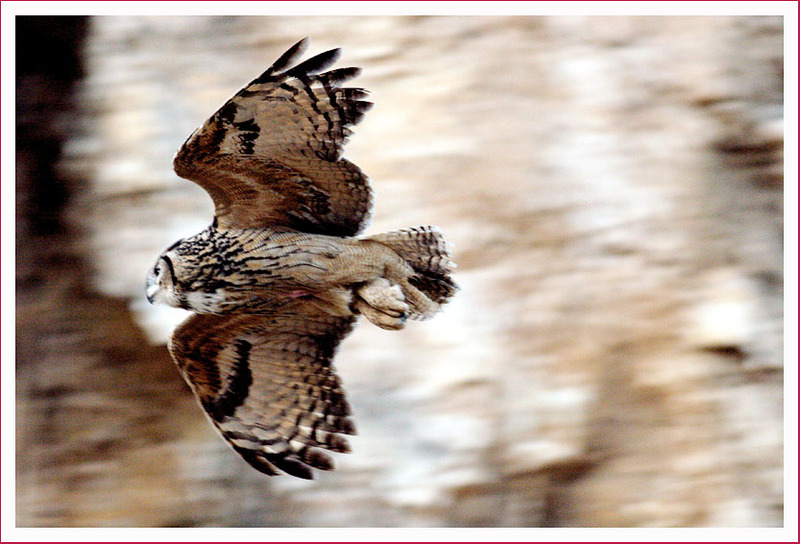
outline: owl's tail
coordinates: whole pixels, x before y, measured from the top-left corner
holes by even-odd
[[[435,226],[419,226],[387,232],[366,238],[380,243],[395,251],[413,270],[415,274],[408,278],[407,285],[401,285],[407,302],[410,306],[410,317],[420,319],[430,317],[457,292],[458,288],[451,276],[455,264],[451,261],[449,248],[441,230]]]

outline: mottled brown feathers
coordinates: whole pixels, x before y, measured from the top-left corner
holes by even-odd
[[[455,293],[449,249],[439,228],[429,226],[409,228],[367,237],[356,237],[368,223],[372,196],[367,176],[340,155],[352,128],[371,106],[363,89],[341,86],[359,74],[359,68],[331,68],[341,52],[336,48],[298,63],[308,41],[301,40],[278,58],[272,66],[237,93],[188,138],[173,161],[177,174],[205,188],[215,204],[215,217],[208,229],[174,243],[161,255],[147,277],[147,299],[164,303],[195,312],[174,331],[169,346],[171,355],[211,421],[231,447],[256,469],[271,476],[283,472],[302,478],[313,478],[313,469],[330,470],[334,465],[330,452],[350,452],[347,436],[356,433],[343,387],[333,367],[335,352],[360,316],[388,331],[404,328],[407,319],[425,319],[434,315]]]
[[[257,469],[272,474],[276,467],[300,477],[311,477],[311,472],[300,468],[302,463],[321,469],[334,467],[331,458],[313,448],[321,448],[343,452],[350,451],[347,441],[336,434],[355,434],[355,426],[349,418],[350,410],[338,377],[332,368],[332,359],[340,340],[350,332],[355,318],[336,318],[310,312],[305,305],[299,304],[287,310],[287,315],[268,318],[253,314],[209,315],[194,314],[174,331],[170,350],[184,376],[219,431],[246,460]],[[217,346],[216,352],[205,349],[210,345]]]
[[[352,125],[357,124],[372,104],[363,100],[367,93],[361,88],[341,88],[342,84],[359,75],[359,68],[339,68],[322,74],[339,56],[338,48],[321,54],[291,68],[305,49],[307,40],[301,40],[261,75],[236,94],[184,143],[173,162],[177,174],[198,184],[209,193],[215,204],[218,226],[223,229],[261,227],[283,225],[307,232],[352,236],[363,230],[371,207],[371,192],[367,178],[357,166],[340,158]]]

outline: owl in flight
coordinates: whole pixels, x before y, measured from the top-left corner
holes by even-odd
[[[329,50],[296,65],[307,44],[306,38],[293,46],[262,74],[238,92],[185,141],[174,160],[175,173],[204,187],[214,202],[215,216],[210,227],[167,248],[147,276],[147,297],[150,302],[162,302],[194,312],[172,334],[168,350],[211,421],[236,452],[259,471],[273,476],[283,471],[299,478],[313,479],[312,468],[331,470],[334,462],[325,451],[349,452],[346,436],[355,434],[351,411],[332,362],[339,343],[351,332],[359,314],[383,329],[400,330],[408,319],[430,318],[458,290],[450,275],[453,265],[441,231],[433,226],[408,228],[371,236],[358,236],[368,223],[372,198],[368,177],[355,165],[340,156],[349,135],[371,105],[364,89],[341,86],[361,72],[356,67],[327,70],[338,58],[340,49]]]

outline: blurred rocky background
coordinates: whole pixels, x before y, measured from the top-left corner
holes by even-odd
[[[779,526],[783,524],[783,30],[781,17],[17,17],[16,335],[16,521],[19,526]],[[438,223],[454,244],[461,293],[437,318],[394,334],[363,323],[345,342],[336,360],[360,428],[351,454],[337,456],[338,470],[311,482],[266,477],[250,468],[216,436],[168,357],[165,338],[183,313],[148,306],[143,295],[144,275],[164,246],[209,224],[213,207],[204,192],[171,172],[171,158],[186,137],[234,92],[306,34],[312,37],[311,53],[342,46],[341,66],[363,66],[358,84],[371,90],[375,107],[358,127],[345,155],[371,175],[378,200],[371,232],[415,224]]]

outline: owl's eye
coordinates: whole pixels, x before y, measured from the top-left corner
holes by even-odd
[[[169,256],[163,255],[156,265],[155,273],[156,272],[159,283],[167,285],[167,284],[174,285],[177,283],[172,262]]]

